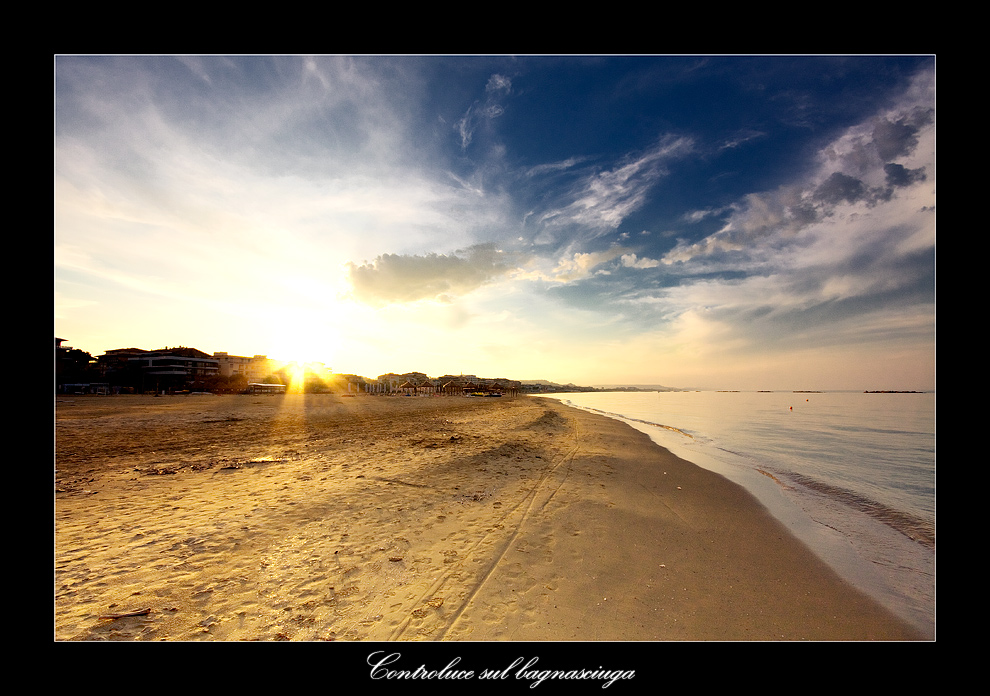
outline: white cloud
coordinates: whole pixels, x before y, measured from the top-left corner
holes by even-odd
[[[660,266],[661,262],[659,260],[646,258],[638,258],[635,253],[629,253],[621,256],[622,265],[626,267],[641,269],[654,268]]]
[[[511,79],[503,75],[497,74],[493,74],[486,85],[486,91],[490,93],[495,92],[508,92],[511,88]]]
[[[614,247],[607,250],[594,252],[573,252],[569,251],[548,266],[543,259],[536,258],[530,259],[513,274],[515,278],[527,280],[543,280],[555,283],[569,283],[585,279],[597,273],[602,273],[601,266],[621,256],[624,250],[619,247]]]
[[[688,138],[669,136],[662,139],[650,150],[629,158],[617,167],[586,176],[571,190],[566,203],[544,213],[539,221],[547,227],[539,240],[549,241],[554,228],[566,228],[569,234],[592,238],[617,228],[629,215],[642,207],[655,184],[667,174],[666,164],[691,152],[694,143]]]
[[[500,99],[511,91],[511,80],[503,75],[495,74],[490,77],[485,90],[488,96],[484,101],[476,102],[470,106],[454,126],[461,140],[461,148],[465,150],[470,146],[474,138],[475,131],[491,120],[500,117],[505,111]]]

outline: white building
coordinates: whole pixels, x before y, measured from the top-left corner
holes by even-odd
[[[222,376],[227,377],[242,375],[250,382],[260,382],[273,373],[275,369],[275,363],[264,355],[256,355],[252,357],[238,356],[232,356],[225,352],[214,352],[213,356],[219,363],[219,372]]]

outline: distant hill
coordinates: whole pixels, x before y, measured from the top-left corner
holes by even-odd
[[[541,379],[533,379],[531,380],[521,380],[524,389],[541,389],[545,391],[571,392],[608,391],[650,392],[661,391],[683,391],[683,389],[661,385],[618,385],[612,384],[588,386],[581,386],[571,383],[563,384]]]
[[[597,389],[604,391],[661,391],[665,392],[680,391],[686,391],[685,389],[661,385],[641,385],[595,385]]]
[[[575,392],[600,391],[594,387],[573,385],[573,383],[565,384],[556,383],[548,380],[538,379],[533,380],[521,380],[522,390],[530,392]]]

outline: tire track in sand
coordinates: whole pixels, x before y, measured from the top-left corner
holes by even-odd
[[[436,634],[433,640],[442,641],[453,630],[465,611],[472,603],[491,578],[496,575],[507,553],[521,534],[526,524],[533,516],[546,508],[566,481],[570,472],[570,465],[580,448],[579,428],[577,422],[571,419],[566,419],[571,428],[571,443],[565,452],[559,455],[544,470],[526,495],[502,515],[490,531],[474,542],[466,555],[453,564],[419,597],[419,604],[428,603],[427,598],[434,598],[461,569],[478,555],[482,548],[490,544],[497,533],[508,527],[512,530],[504,539],[496,543],[496,550],[487,566],[479,573],[468,594],[444,623],[432,632]],[[402,641],[410,629],[415,613],[406,616],[391,634],[389,640]],[[544,416],[551,414],[557,418],[561,417],[553,411],[547,411]]]

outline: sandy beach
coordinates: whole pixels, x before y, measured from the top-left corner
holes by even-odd
[[[751,495],[723,478],[675,457],[623,423],[536,397],[505,398],[306,395],[56,397],[54,637],[58,641],[694,641],[920,640],[912,628],[851,587],[791,536]]]

